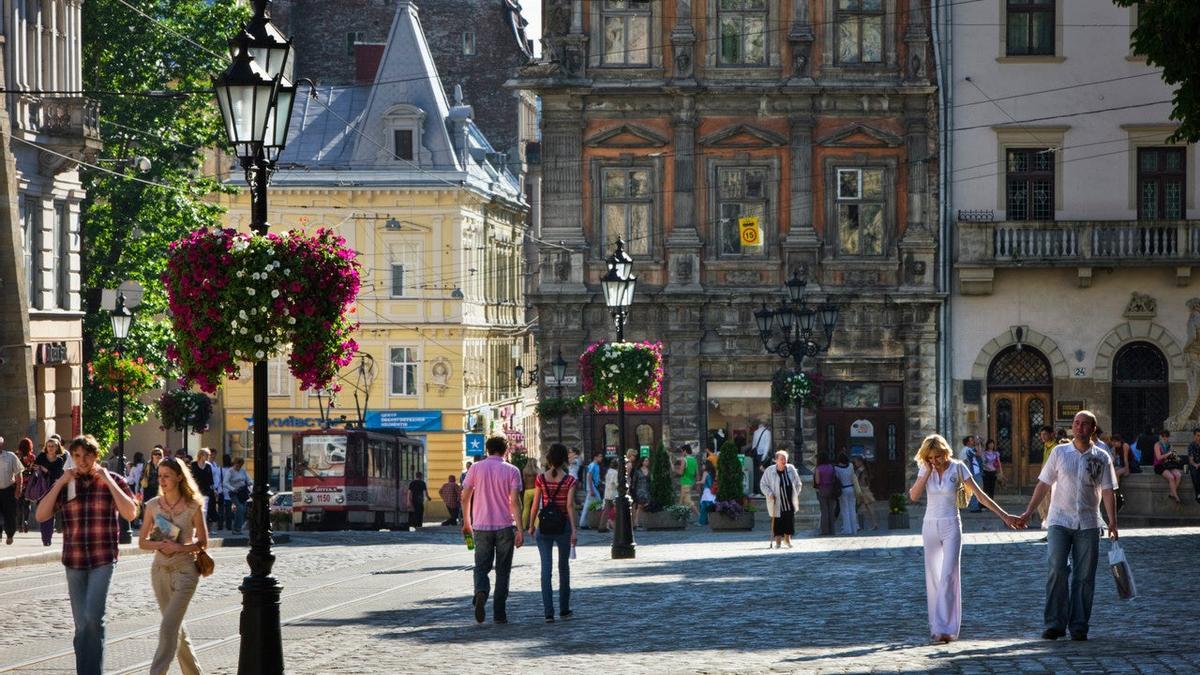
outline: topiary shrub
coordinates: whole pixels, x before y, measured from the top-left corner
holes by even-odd
[[[669,454],[661,442],[658,447],[652,450],[650,456],[650,505],[647,510],[658,511],[671,506],[675,504],[676,492],[672,475]]]
[[[733,441],[729,439],[720,448],[718,457],[717,476],[717,500],[742,502],[745,498],[743,482],[743,471],[741,463],[741,455]]]

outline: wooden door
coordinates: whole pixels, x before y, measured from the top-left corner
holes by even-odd
[[[915,450],[903,448],[903,411],[871,409],[864,410],[818,410],[818,440],[816,452],[828,454],[832,459],[843,450],[852,457],[857,455],[863,456],[871,472],[871,490],[877,500],[886,501],[889,495],[905,490],[905,468],[906,454],[910,460]],[[809,447],[807,451],[809,461],[816,461],[811,456],[813,448]]]
[[[621,442],[618,423],[618,416],[614,414],[596,414],[593,419],[593,440],[592,448],[605,452],[606,457],[615,458],[617,448],[621,447],[638,449],[642,446],[648,446],[652,449],[657,447],[662,438],[661,427],[661,415],[657,413],[648,414],[627,412],[625,416],[626,438]]]
[[[1008,487],[1029,488],[1035,485],[1041,469],[1043,449],[1038,433],[1050,418],[1050,393],[1045,391],[989,391],[989,438],[994,440],[1001,455]]]

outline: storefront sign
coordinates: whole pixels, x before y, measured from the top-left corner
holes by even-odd
[[[1061,400],[1057,402],[1057,420],[1072,420],[1077,413],[1085,409],[1085,401],[1071,400],[1067,401]]]
[[[860,419],[852,422],[850,429],[850,438],[873,438],[875,435],[873,423],[866,419]]]
[[[471,433],[465,435],[465,452],[466,456],[476,458],[482,458],[485,454],[485,434]]]
[[[268,428],[291,429],[316,429],[322,427],[322,419],[319,417],[286,416],[288,417],[276,417],[268,418]],[[247,424],[248,429],[254,428],[254,420],[253,416],[242,417]]]
[[[384,410],[382,411],[368,411],[365,416],[365,426],[369,429],[398,429],[406,431],[442,431],[442,411],[414,410]]]

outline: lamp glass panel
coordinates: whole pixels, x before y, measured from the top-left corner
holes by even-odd
[[[773,318],[773,313],[764,306],[764,307],[754,313],[759,332],[768,333],[771,329]]]
[[[785,306],[775,313],[775,316],[780,328],[786,333],[790,331],[793,325],[794,317],[791,307]]]
[[[824,328],[827,332],[831,332],[837,323],[839,315],[839,306],[831,304],[826,304],[821,307],[821,317]]]
[[[620,306],[620,298],[624,282],[616,274],[615,270],[610,269],[609,273],[602,279],[602,286],[605,298],[606,305],[610,308],[614,308]]]
[[[798,317],[799,325],[800,330],[804,333],[809,333],[812,331],[816,317],[816,312],[813,310],[808,308],[804,308],[800,310]]]
[[[113,334],[116,339],[121,340],[126,338],[130,329],[133,317],[123,306],[111,314],[111,321]]]

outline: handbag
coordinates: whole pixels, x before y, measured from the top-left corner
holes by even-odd
[[[960,480],[957,487],[955,500],[956,508],[960,510],[968,508],[970,500],[965,486],[965,482]]]
[[[49,492],[50,486],[46,476],[38,470],[30,479],[26,485],[24,491],[24,498],[30,501],[40,501]]]
[[[214,572],[215,566],[215,562],[203,547],[202,548],[193,554],[195,565],[198,572],[202,577],[208,577]]]

